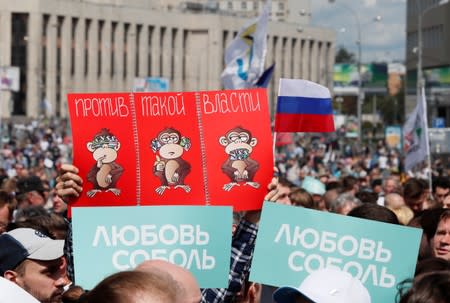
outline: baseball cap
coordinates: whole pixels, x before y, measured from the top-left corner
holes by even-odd
[[[0,234],[0,276],[3,276],[5,271],[13,269],[25,259],[29,259],[43,261],[48,261],[57,259],[64,255],[64,240],[53,240],[39,231],[29,228],[18,228],[6,233]]]
[[[322,195],[326,193],[325,185],[320,181],[319,180],[309,176],[306,176],[302,182],[301,187],[302,188],[306,190],[309,194]]]
[[[371,299],[367,290],[360,281],[348,273],[335,268],[325,268],[313,272],[303,280],[299,288],[289,287],[282,287],[277,289],[273,294],[274,301],[278,303],[291,303],[295,302],[295,298],[299,297],[304,299],[308,302],[315,303],[370,303]]]

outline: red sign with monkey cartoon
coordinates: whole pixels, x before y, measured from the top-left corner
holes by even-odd
[[[74,146],[74,163],[80,170],[80,175],[85,181],[83,195],[72,205],[77,206],[191,205],[232,205],[235,211],[260,209],[273,173],[273,161],[272,140],[267,98],[265,89],[242,90],[159,93],[119,93],[69,94],[68,98]]]

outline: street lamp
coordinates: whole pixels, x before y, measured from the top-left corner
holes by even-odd
[[[422,20],[426,13],[435,8],[445,4],[449,2],[448,0],[442,0],[438,2],[438,3],[427,8],[422,12],[421,0],[416,0],[416,4],[418,13],[418,44],[417,49],[418,53],[417,68],[417,96],[421,95],[421,91],[424,86],[423,72],[422,67],[423,63],[422,62],[423,51],[422,26]]]
[[[362,105],[364,98],[364,93],[362,89],[362,73],[361,69],[362,65],[362,51],[361,28],[361,24],[359,16],[355,10],[351,7],[342,3],[338,4],[343,7],[349,11],[353,16],[356,22],[357,28],[357,39],[356,43],[358,48],[357,61],[357,72],[358,78],[357,89],[358,87],[357,94],[357,123],[358,143],[361,144],[362,140]],[[377,16],[373,18],[373,22],[379,22],[383,19],[381,16]],[[327,1],[332,4],[336,1],[332,0]]]
[[[358,47],[357,64],[358,83],[357,100],[357,125],[358,143],[361,143],[362,138],[361,134],[362,114],[362,87],[362,83],[361,60],[361,55],[362,51],[361,40],[361,25],[359,17],[355,10],[348,6],[344,4],[340,3],[340,5],[348,10],[352,14],[356,21],[357,29],[357,39],[356,43]],[[329,3],[334,3],[334,0],[329,0]]]

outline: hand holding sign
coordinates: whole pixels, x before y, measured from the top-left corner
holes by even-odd
[[[73,165],[69,164],[63,164],[59,171],[59,175],[56,179],[57,183],[55,187],[57,195],[61,197],[67,204],[71,199],[79,197],[83,189],[82,186],[83,182],[82,178],[78,175],[79,171],[77,167]]]

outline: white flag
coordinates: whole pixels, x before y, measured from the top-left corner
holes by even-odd
[[[254,86],[264,71],[264,64],[267,48],[267,26],[269,18],[269,13],[271,5],[271,0],[268,0],[262,11],[261,15],[250,24],[243,27],[227,47],[225,51],[225,68],[221,76],[222,82],[225,89],[234,89],[249,88]]]
[[[417,104],[414,110],[409,116],[403,127],[405,162],[405,171],[409,171],[417,164],[426,159],[427,155],[429,155],[429,147],[426,100],[424,87],[422,88],[421,95],[418,97]]]

